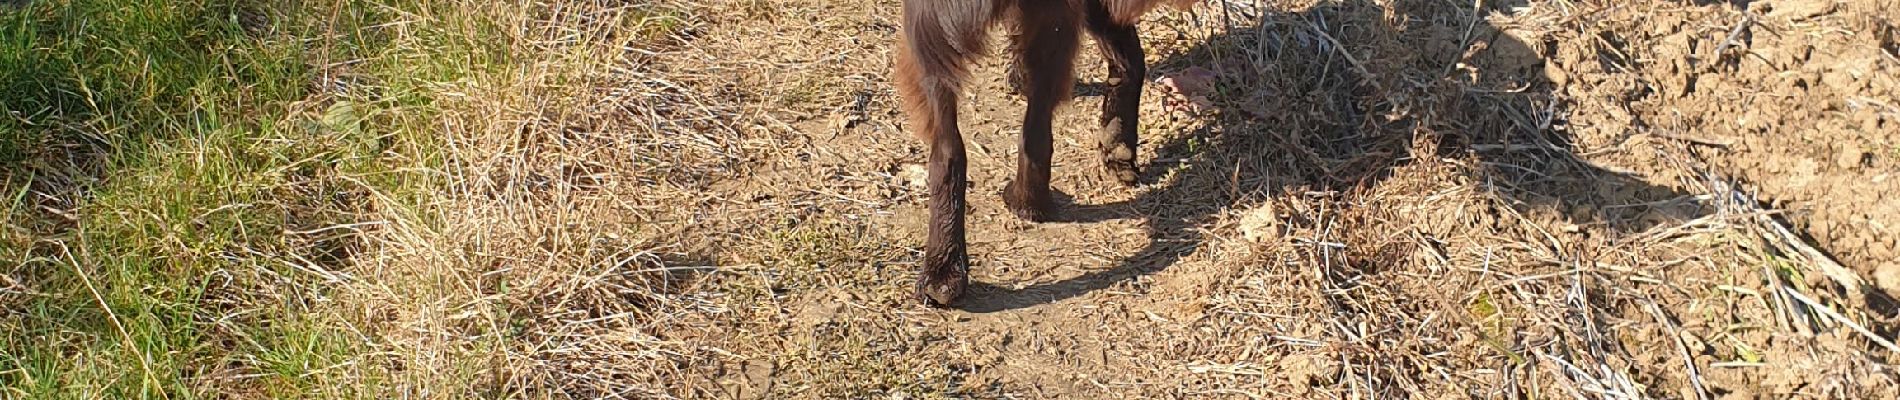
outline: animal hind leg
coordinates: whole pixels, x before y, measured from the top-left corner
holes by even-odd
[[[1108,66],[1107,94],[1104,98],[1099,121],[1101,125],[1097,138],[1098,147],[1106,172],[1113,178],[1126,185],[1138,184],[1137,150],[1139,146],[1139,103],[1146,76],[1145,54],[1136,27],[1132,21],[1120,22],[1100,0],[1089,1],[1086,16],[1087,28],[1096,41],[1099,49]]]
[[[970,55],[981,50],[981,29],[987,25],[988,12],[959,6],[981,5],[990,0],[906,0],[905,18],[895,66],[896,86],[910,120],[910,129],[930,146],[928,166],[929,218],[924,255],[916,283],[916,295],[925,305],[948,306],[964,295],[968,285],[968,258],[965,234],[967,163],[964,145],[957,123],[958,99],[962,80]]]
[[[1076,12],[1069,1],[1027,1],[1019,3],[1017,58],[1024,75],[1023,91],[1027,101],[1027,109],[1024,115],[1016,176],[1004,192],[1005,203],[1018,216],[1026,220],[1038,222],[1046,221],[1053,217],[1053,202],[1050,184],[1053,116],[1057,107],[1069,97],[1073,84],[1073,63],[1078,44]]]

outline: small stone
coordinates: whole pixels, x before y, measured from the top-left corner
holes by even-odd
[[[1570,81],[1570,77],[1568,73],[1562,69],[1562,66],[1554,62],[1548,62],[1544,69],[1546,79],[1552,83],[1554,87],[1563,87]]]
[[[915,163],[905,163],[900,166],[897,176],[899,180],[913,187],[921,188],[926,187],[928,176],[927,168],[924,165]]]
[[[1847,169],[1858,168],[1863,162],[1866,153],[1857,144],[1848,144],[1843,147],[1836,160],[1837,164],[1840,168]]]
[[[1875,268],[1872,275],[1875,285],[1890,296],[1900,298],[1900,260],[1886,263]]]

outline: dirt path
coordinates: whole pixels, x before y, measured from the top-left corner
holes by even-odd
[[[1180,97],[1153,83],[1143,97],[1142,186],[1129,189],[1100,178],[1089,141],[1103,67],[1085,42],[1076,101],[1057,114],[1054,181],[1067,222],[1030,224],[1010,216],[998,195],[1012,172],[1022,100],[1005,90],[999,58],[979,66],[966,96],[964,130],[970,145],[970,243],[976,288],[958,310],[926,310],[911,300],[909,284],[923,237],[922,147],[903,132],[887,80],[896,3],[789,2],[711,4],[696,60],[740,60],[711,67],[738,78],[700,91],[738,96],[758,150],[731,174],[705,182],[698,207],[669,218],[702,226],[658,239],[730,266],[678,294],[693,301],[654,313],[669,316],[639,330],[680,354],[653,382],[686,382],[663,392],[686,397],[1011,397],[1018,398],[1539,397],[1894,397],[1893,356],[1849,324],[1891,337],[1893,317],[1879,277],[1895,236],[1878,210],[1891,201],[1898,114],[1880,111],[1894,96],[1892,25],[1877,18],[1877,2],[1849,2],[1812,14],[1723,4],[1622,5],[1557,2],[1457,5],[1446,2],[1227,2],[1231,8],[1154,16],[1144,26],[1154,79],[1211,70],[1212,90]],[[1818,34],[1850,78],[1820,72],[1801,86],[1834,88],[1810,98],[1741,89],[1783,76],[1799,62],[1731,66],[1682,85],[1685,63],[1737,46],[1767,58]],[[1782,107],[1784,121],[1738,131],[1717,126],[1748,111],[1735,98]],[[1797,153],[1820,158],[1801,177],[1781,179],[1773,173]],[[1719,45],[1744,14],[1761,31],[1740,44]],[[1817,102],[1832,104],[1806,121],[1785,121]],[[1808,197],[1797,178],[1834,188]],[[1844,311],[1850,324],[1815,310],[1822,304]],[[1821,211],[1779,215],[1763,205]],[[1772,233],[1783,227],[1812,240]],[[1827,269],[1837,259],[1851,272]]]
[[[1080,395],[1098,396],[1126,391],[1121,385],[1151,385],[1174,378],[1163,366],[1130,355],[1150,352],[1158,335],[1178,334],[1185,327],[1161,315],[1173,315],[1169,299],[1193,297],[1157,287],[1157,283],[1173,279],[1165,270],[1200,244],[1193,233],[1151,231],[1146,220],[1167,204],[1136,204],[1143,196],[1163,189],[1156,184],[1133,189],[1105,180],[1093,166],[1098,165],[1092,147],[1085,145],[1094,124],[1087,111],[1099,106],[1100,97],[1089,92],[1101,79],[1101,59],[1090,51],[1079,60],[1082,84],[1075,103],[1058,115],[1055,188],[1065,195],[1064,218],[1074,222],[1035,224],[1021,221],[1005,209],[999,194],[1013,170],[1022,110],[1020,96],[1007,94],[1001,58],[988,59],[975,72],[967,96],[969,113],[964,126],[971,155],[970,239],[976,288],[956,309],[944,311],[924,328],[942,332],[949,357],[983,367],[965,378],[975,381],[1004,382],[1038,389],[1037,397]],[[903,142],[901,152],[861,152],[837,159],[841,170],[894,171],[895,182],[916,199],[923,197],[921,146]],[[871,231],[901,245],[922,244],[927,210],[913,205],[886,207],[864,221]],[[872,137],[907,139],[902,133],[886,131],[898,118],[867,121],[823,143],[830,149],[877,149]],[[832,121],[816,121],[800,126],[800,131],[823,132],[836,129]],[[1132,370],[1155,371],[1133,382],[1112,381]],[[1168,168],[1157,164],[1150,181]],[[1158,103],[1163,99],[1158,94],[1146,100]],[[1147,145],[1149,155],[1160,149]]]

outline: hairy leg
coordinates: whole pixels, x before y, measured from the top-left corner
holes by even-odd
[[[1003,193],[1005,202],[1016,215],[1027,220],[1041,222],[1053,217],[1053,201],[1050,186],[1053,116],[1057,107],[1069,97],[1073,84],[1073,64],[1079,41],[1077,13],[1067,1],[1019,2],[1017,58],[1024,77],[1023,91],[1027,101],[1027,109],[1024,116],[1016,176]]]
[[[918,299],[930,305],[949,305],[963,295],[968,285],[968,258],[965,234],[967,167],[966,153],[957,123],[958,95],[970,56],[981,52],[983,31],[995,15],[992,0],[906,0],[904,4],[904,26],[896,63],[896,86],[910,120],[910,129],[931,148],[928,162],[929,214],[928,236],[916,286]]]
[[[1091,1],[1086,12],[1087,26],[1108,66],[1108,93],[1104,98],[1099,121],[1101,125],[1097,139],[1098,147],[1105,169],[1109,175],[1121,183],[1132,186],[1138,183],[1137,150],[1139,146],[1139,103],[1146,76],[1145,56],[1136,27],[1132,22],[1120,23],[1100,1]]]

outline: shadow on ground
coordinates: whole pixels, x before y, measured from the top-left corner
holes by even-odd
[[[1200,228],[1224,210],[1275,198],[1298,197],[1348,199],[1382,183],[1396,169],[1424,156],[1460,160],[1469,178],[1520,212],[1553,211],[1580,226],[1596,226],[1617,235],[1643,231],[1661,222],[1654,211],[1690,219],[1702,211],[1683,194],[1580,159],[1564,119],[1565,112],[1543,70],[1542,44],[1521,42],[1487,23],[1483,16],[1509,9],[1513,4],[1490,5],[1476,13],[1437,2],[1399,1],[1389,10],[1364,0],[1349,0],[1295,11],[1229,1],[1226,12],[1204,12],[1196,17],[1200,23],[1230,26],[1187,50],[1151,64],[1149,80],[1196,66],[1214,71],[1217,86],[1200,127],[1178,133],[1156,128],[1166,113],[1144,113],[1144,142],[1161,142],[1145,158],[1142,194],[1126,203],[1065,206],[1064,220],[1082,223],[1129,217],[1144,219],[1149,244],[1111,268],[1056,282],[1015,289],[979,282],[961,307],[970,312],[1004,311],[1061,301],[1166,269],[1203,247],[1207,238]],[[1072,106],[1094,110],[1100,99],[1083,97]],[[1445,26],[1465,26],[1467,31],[1446,31]],[[1150,96],[1144,109],[1158,108]],[[1148,91],[1165,90],[1151,82]]]

